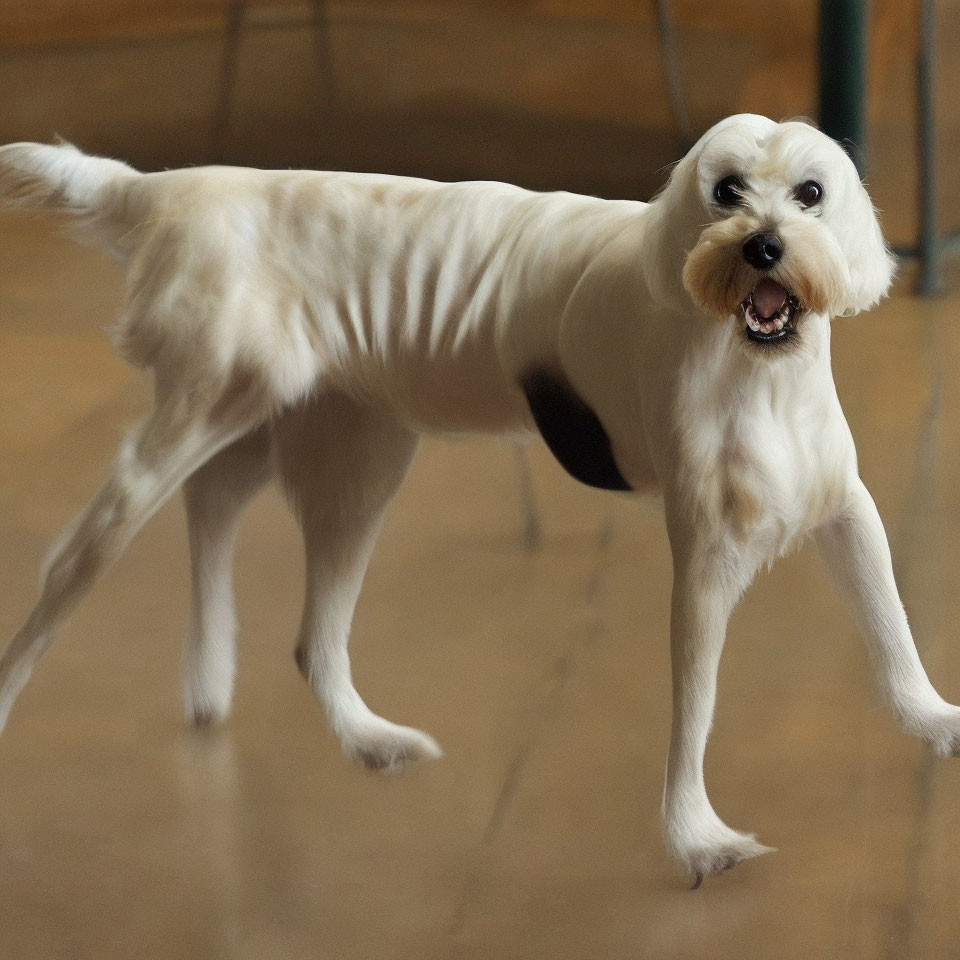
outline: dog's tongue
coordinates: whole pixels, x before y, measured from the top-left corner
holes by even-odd
[[[769,318],[778,312],[783,306],[787,299],[787,291],[779,284],[768,278],[763,278],[752,292],[752,301],[754,312],[758,318]]]

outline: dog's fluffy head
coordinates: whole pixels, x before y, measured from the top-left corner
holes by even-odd
[[[805,312],[846,317],[874,306],[889,288],[895,263],[887,248],[871,202],[849,157],[838,144],[804,121],[779,123],[754,115],[739,115],[725,120],[708,131],[675,169],[665,190],[655,202],[657,261],[648,277],[652,287],[675,301],[679,286],[707,315],[742,323],[745,336],[758,344],[781,344],[797,339]]]

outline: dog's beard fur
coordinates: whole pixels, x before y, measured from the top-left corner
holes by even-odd
[[[775,281],[798,300],[803,311],[831,316],[840,312],[848,298],[850,275],[842,251],[827,230],[809,218],[780,222],[772,232],[782,238],[784,249],[783,258],[769,270],[759,271],[748,264],[743,257],[743,243],[752,235],[762,231],[764,226],[753,217],[738,215],[716,222],[703,230],[695,247],[690,251],[683,269],[683,284],[698,307],[709,315],[724,320],[741,315],[741,305],[762,278],[767,277]]]

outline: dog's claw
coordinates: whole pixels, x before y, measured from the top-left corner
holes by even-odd
[[[743,862],[743,858],[731,856],[720,862],[715,868],[715,876],[728,871]],[[703,872],[699,870],[695,872],[695,878],[690,890],[696,890],[701,887],[705,876]]]

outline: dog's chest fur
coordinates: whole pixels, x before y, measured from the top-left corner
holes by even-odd
[[[842,496],[853,452],[826,365],[827,383],[824,387],[824,365],[814,362],[802,378],[790,369],[733,361],[728,364],[703,358],[687,367],[676,397],[675,418],[680,495],[693,511],[746,546],[771,559],[788,550],[795,541],[821,522]]]

